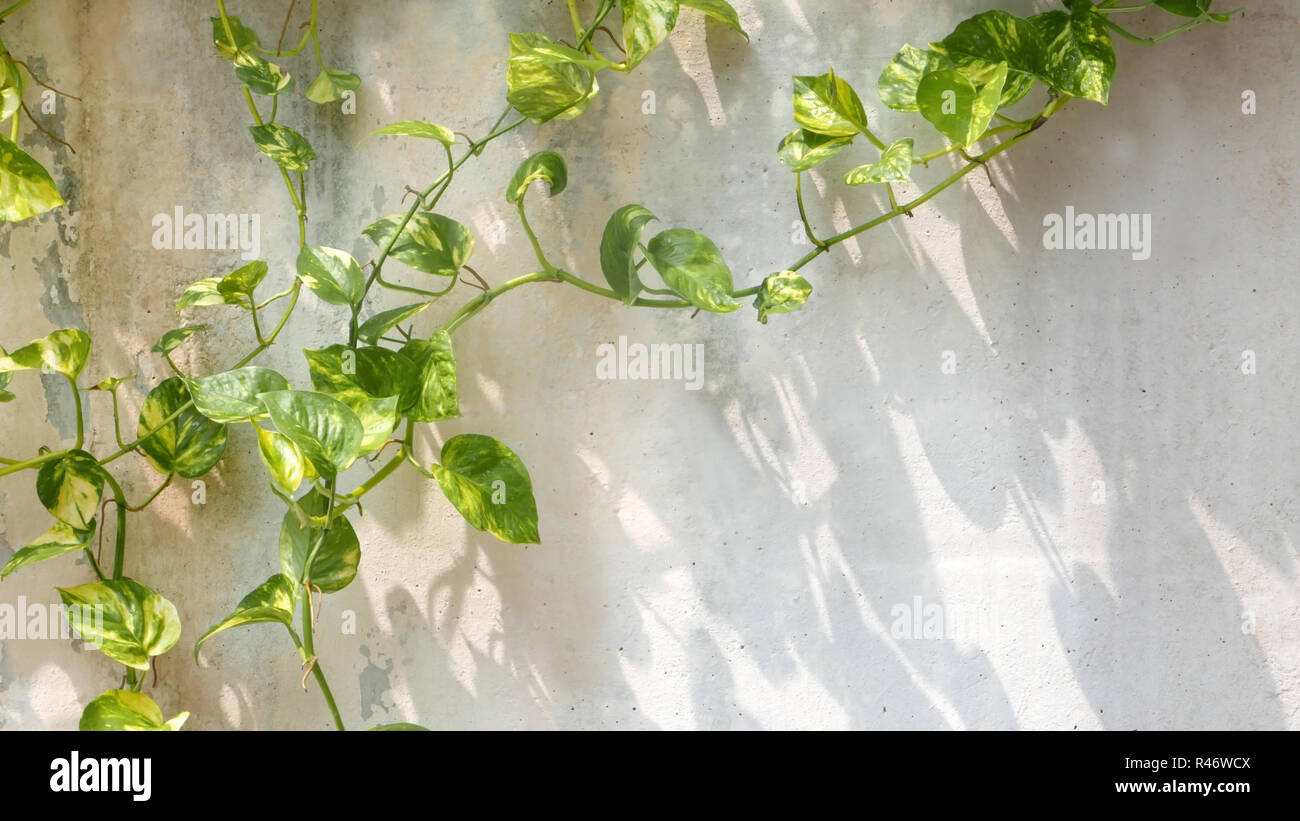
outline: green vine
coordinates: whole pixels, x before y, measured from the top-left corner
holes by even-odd
[[[89,390],[110,394],[117,450],[99,458],[83,449],[87,422],[79,381],[91,354],[91,337],[77,329],[58,330],[7,354],[0,348],[0,401],[9,401],[12,372],[30,369],[64,376],[75,400],[76,436],[72,447],[0,460],[0,476],[36,471],[37,496],[55,519],[48,531],[10,558],[0,577],[36,562],[81,551],[97,580],[58,591],[68,607],[98,607],[107,617],[78,631],[124,668],[123,686],[95,698],[82,713],[81,729],[177,729],[188,714],[164,721],[160,707],[142,690],[151,661],[176,646],[182,629],[175,605],[126,574],[129,514],[145,510],[174,480],[202,478],[222,459],[230,425],[252,425],[270,490],[286,507],[279,537],[280,570],[238,602],[230,614],[198,637],[192,651],[232,627],[258,623],[282,624],[303,664],[303,682],[313,677],[337,729],[346,727],[314,645],[320,597],[347,587],[356,575],[362,549],[348,514],[406,464],[435,483],[471,526],[511,543],[539,543],[539,518],[528,470],[511,448],[486,435],[452,436],[431,465],[422,462],[415,450],[416,427],[460,416],[454,334],[499,298],[533,283],[561,283],[631,307],[731,313],[752,297],[759,321],[803,308],[813,288],[800,271],[848,240],[913,211],[1047,125],[1073,99],[1107,104],[1115,69],[1111,33],[1148,46],[1203,24],[1228,22],[1229,15],[1210,11],[1210,0],[1160,0],[1121,7],[1114,1],[1065,0],[1065,8],[1023,19],[998,9],[976,15],[927,48],[904,46],[882,72],[877,89],[885,106],[924,117],[944,143],[921,153],[912,137],[890,141],[877,134],[854,87],[834,73],[793,77],[795,130],[779,142],[778,156],[792,171],[799,217],[813,250],[753,286],[737,287],[720,249],[700,231],[672,227],[642,241],[655,215],[641,204],[618,208],[605,226],[599,261],[604,285],[556,267],[527,217],[527,198],[538,181],[553,198],[568,187],[567,167],[560,155],[546,150],[525,160],[505,188],[539,266],[493,286],[469,265],[475,240],[464,224],[434,210],[470,160],[515,128],[580,116],[598,93],[601,72],[629,72],[667,40],[685,8],[696,9],[747,37],[737,12],[723,0],[568,0],[573,45],[535,32],[511,34],[505,111],[486,134],[474,140],[440,124],[406,119],[372,133],[428,140],[441,147],[446,167],[404,209],[361,230],[378,252],[364,267],[346,251],[310,243],[305,179],[317,157],[305,135],[278,120],[280,96],[294,92],[295,78],[270,60],[297,57],[311,42],[316,75],[305,96],[322,105],[347,100],[362,80],[324,62],[315,0],[297,46],[283,47],[298,1],[291,2],[274,49],[217,0],[211,33],[218,53],[231,64],[252,122],[248,130],[257,149],[275,163],[296,217],[299,241],[295,277],[270,297],[256,295],[271,271],[264,260],[199,280],[183,292],[177,310],[220,306],[248,313],[255,344],[227,370],[196,377],[178,371],[170,354],[206,328],[191,324],[167,333],[152,348],[176,372],[147,394],[132,441],[123,441],[117,390],[128,378],[106,378]],[[0,139],[0,219],[22,221],[63,204],[49,174],[16,145],[24,85],[19,64],[0,46],[0,102],[12,136]],[[847,173],[845,185],[882,185],[891,208],[864,223],[827,237],[816,232],[805,203],[802,175],[849,148],[861,136],[872,159]],[[311,389],[294,388],[286,375],[252,363],[277,342],[305,292],[345,313],[347,340],[305,353]],[[164,477],[148,498],[131,505],[110,465],[134,452]],[[956,153],[966,161],[923,193],[900,203],[895,186],[911,185],[914,170]],[[1111,18],[1155,7],[1186,20],[1156,36],[1139,36]],[[478,290],[424,336],[415,334],[412,320],[465,287]],[[108,503],[116,509],[111,572],[105,573],[92,546]],[[391,444],[397,449],[366,481],[344,491],[349,468],[362,459],[376,461]],[[368,307],[376,287],[415,296],[410,305],[377,312]],[[1037,89],[1041,97],[1024,119],[1006,113]],[[594,39],[598,31],[614,41],[623,59],[605,57]],[[0,12],[0,22],[29,3],[22,0]],[[609,28],[616,7],[621,15],[621,38]],[[283,303],[273,325],[268,310]]]

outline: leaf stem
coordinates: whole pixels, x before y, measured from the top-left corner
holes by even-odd
[[[77,386],[75,378],[68,376],[67,379],[72,389],[75,406],[76,418],[76,442],[73,448],[75,450],[80,450],[84,442],[84,421],[82,404],[79,390]]]
[[[119,580],[123,577],[125,558],[128,507],[125,495],[120,485],[108,470],[104,470],[102,473],[114,494],[114,501],[117,508],[117,523],[115,535],[115,545],[113,575],[113,580]]]
[[[796,172],[795,176],[796,182],[796,195],[800,216],[805,230],[805,234],[814,246],[821,247],[823,243],[816,236],[812,228],[806,213],[805,204],[802,192],[802,182],[803,172]]]

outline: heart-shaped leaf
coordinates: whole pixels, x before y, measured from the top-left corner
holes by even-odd
[[[446,330],[441,330],[428,340],[413,340],[400,351],[412,363],[419,373],[419,393],[407,415],[412,421],[429,422],[459,417],[457,365],[450,335]]]
[[[278,623],[287,626],[292,625],[297,604],[296,583],[281,573],[277,573],[252,591],[239,602],[233,612],[221,621],[211,627],[196,641],[193,652],[196,664],[200,649],[207,640],[218,634],[234,627],[260,623]]]
[[[61,206],[64,202],[54,182],[46,169],[16,144],[4,136],[0,136],[0,221],[19,222]]]
[[[393,123],[375,130],[361,140],[376,136],[389,135],[409,136],[435,140],[448,147],[452,146],[456,138],[452,130],[444,126],[429,122],[413,120],[406,120]]]
[[[358,331],[358,338],[361,342],[371,345],[377,345],[380,339],[390,330],[396,326],[411,319],[429,307],[433,302],[425,302],[384,311],[377,314],[362,323]]]
[[[80,531],[93,530],[95,518],[98,514],[105,483],[104,471],[92,455],[82,450],[73,450],[63,457],[43,464],[38,472],[36,487],[39,500],[56,519]]]
[[[1059,10],[1033,16],[1029,19],[1040,35],[1045,47],[1042,70],[1045,78],[1056,90],[1072,96],[1107,104],[1112,81],[1116,68],[1116,57],[1104,18],[1091,9],[1073,14]]]
[[[356,91],[361,86],[361,79],[355,74],[337,69],[326,69],[319,74],[306,91],[306,97],[313,102],[321,104],[342,100],[348,91]]]
[[[229,14],[227,18],[233,39],[227,35],[225,24],[220,16],[211,18],[213,37],[216,46],[221,56],[232,61],[240,52],[250,52],[260,47],[260,41],[257,34],[242,23],[239,17]]]
[[[214,422],[228,424],[252,420],[265,414],[265,409],[258,397],[262,393],[289,389],[289,381],[275,370],[257,366],[248,366],[243,368],[193,379],[188,379],[185,383],[198,411]]]
[[[696,307],[715,313],[730,313],[741,306],[729,295],[733,287],[731,272],[715,244],[701,233],[686,229],[671,229],[656,236],[647,247],[647,257],[670,288]]]
[[[296,492],[306,476],[308,463],[301,450],[287,437],[279,433],[255,426],[259,445],[259,453],[272,485],[286,496],[290,496]]]
[[[88,547],[93,536],[95,523],[92,519],[87,530],[79,530],[64,522],[60,521],[30,544],[16,552],[0,571],[0,580],[25,566],[72,552]]]
[[[326,593],[335,592],[346,587],[355,577],[361,557],[359,541],[351,523],[342,515],[336,516],[322,538],[319,529],[301,527],[297,517],[291,510],[283,519],[279,540],[279,554],[282,574],[297,584],[297,580],[304,578],[303,567],[319,538],[321,542],[311,566],[310,583]],[[299,502],[307,516],[322,517],[326,514],[327,498],[314,489]]]
[[[283,390],[265,393],[260,397],[278,431],[294,443],[322,476],[331,477],[344,470],[360,455],[365,430],[356,414],[345,404],[323,393],[304,391]]]
[[[819,76],[794,76],[794,88],[793,101],[796,122],[807,131],[833,137],[847,137],[866,132],[868,128],[866,113],[860,98],[848,82],[837,76],[833,70],[827,74]]]
[[[75,380],[83,370],[92,350],[92,339],[82,331],[74,329],[62,329],[53,332],[44,338],[33,341],[6,356],[0,355],[0,372],[23,370],[40,370],[61,374]]]
[[[622,0],[624,47],[627,53],[627,68],[632,69],[665,41],[674,29],[679,11],[679,0]]]
[[[92,700],[83,710],[78,729],[83,732],[98,731],[178,731],[189,717],[189,712],[182,712],[170,720],[164,720],[160,707],[148,695],[128,690],[113,689],[106,692]]]
[[[924,50],[905,44],[881,75],[878,82],[878,89],[882,102],[894,110],[913,112],[920,111],[916,99],[917,89],[923,77],[940,69],[953,68],[953,64],[947,57],[932,50]]]
[[[965,75],[955,70],[942,70],[929,74],[922,80],[917,97],[922,115],[942,133],[963,147],[968,147],[980,139],[988,127],[997,111],[1002,90],[1007,74],[1006,64],[1000,64],[1000,70],[984,88],[977,90]]]
[[[874,183],[905,182],[909,180],[913,162],[913,153],[914,139],[904,138],[892,144],[882,152],[878,163],[857,167],[846,175],[846,184],[853,186]]]
[[[568,119],[581,115],[600,89],[594,75],[589,73],[580,63],[558,57],[555,44],[550,38],[538,33],[510,34],[511,57],[507,67],[508,102],[522,114],[539,124],[554,119]]]
[[[758,320],[765,325],[769,315],[795,312],[803,307],[812,292],[812,287],[804,277],[792,271],[784,271],[766,278],[754,304],[758,312]]]
[[[181,632],[181,622],[173,604],[151,589],[133,580],[123,579],[98,582],[65,589],[58,588],[63,604],[70,608],[70,621],[80,636],[114,660],[138,670],[148,670],[150,658],[167,652],[176,644]]]
[[[539,543],[538,516],[530,478],[521,460],[502,443],[488,436],[473,434],[463,434],[449,439],[441,450],[441,464],[433,464],[432,471],[447,498],[474,528],[494,534],[504,541],[514,543]]]
[[[251,126],[249,129],[259,150],[287,171],[306,171],[309,163],[317,157],[308,142],[298,131],[283,125],[274,123],[258,126]]]
[[[365,280],[362,270],[354,258],[348,252],[322,246],[302,246],[297,259],[298,278],[322,300],[333,305],[356,306],[364,296]]]
[[[150,349],[156,353],[167,355],[186,341],[189,337],[206,330],[206,325],[190,325],[166,332]]]
[[[521,164],[506,189],[506,199],[511,205],[516,205],[523,201],[526,192],[531,184],[536,181],[545,181],[549,188],[549,196],[554,197],[563,191],[567,184],[567,169],[563,158],[555,152],[543,151],[530,157]]]
[[[600,253],[602,271],[612,290],[628,305],[634,304],[643,288],[639,278],[635,258],[641,235],[647,223],[658,220],[650,211],[642,206],[633,204],[625,206],[614,212],[607,224],[603,234]]]
[[[749,40],[749,36],[741,24],[738,13],[726,0],[680,0],[680,5],[696,9],[725,24]]]
[[[162,383],[149,394],[141,410],[137,427],[137,437],[143,437],[158,429],[138,446],[150,463],[161,473],[174,473],[184,478],[196,478],[205,474],[220,461],[225,449],[227,437],[226,426],[208,419],[192,405],[188,389],[181,377],[172,377]]]
[[[835,156],[852,143],[852,137],[831,137],[802,129],[798,129],[785,137],[778,147],[778,158],[796,173],[810,170]]]
[[[394,243],[394,237],[405,216],[397,215],[383,218],[362,231],[382,250],[393,242],[390,256],[421,272],[441,276],[455,277],[474,252],[474,241],[468,230],[456,220],[430,212],[420,212],[413,215]]]
[[[293,90],[294,80],[292,76],[283,72],[280,67],[250,52],[245,51],[237,54],[234,59],[236,78],[253,93],[266,96],[273,96]]]

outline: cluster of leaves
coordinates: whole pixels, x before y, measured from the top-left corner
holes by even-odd
[[[279,569],[197,639],[193,652],[229,628],[262,623],[282,624],[318,684],[340,730],[344,726],[313,647],[317,596],[344,590],[356,576],[363,551],[352,521],[363,497],[405,463],[432,480],[471,526],[512,544],[539,542],[538,513],[528,470],[510,447],[485,434],[450,437],[432,465],[415,456],[415,426],[460,416],[454,331],[506,292],[533,282],[564,282],[624,305],[730,313],[751,295],[760,320],[801,309],[813,288],[798,271],[838,242],[910,211],[995,154],[1037,129],[1072,97],[1106,103],[1116,66],[1109,31],[1122,31],[1107,16],[1115,1],[1065,0],[1066,8],[1023,19],[999,10],[974,16],[925,50],[905,45],[879,78],[880,99],[890,108],[922,114],[950,144],[938,151],[917,156],[912,138],[886,143],[875,135],[853,86],[834,73],[794,77],[793,106],[798,129],[780,142],[778,157],[795,171],[801,216],[816,250],[755,286],[738,291],[718,245],[696,230],[672,227],[641,241],[655,214],[638,203],[618,208],[606,223],[599,254],[607,289],[553,266],[528,222],[525,204],[534,183],[543,182],[552,198],[568,186],[568,169],[559,154],[545,150],[525,160],[507,183],[503,199],[516,210],[541,268],[492,288],[470,265],[476,242],[465,224],[434,210],[460,167],[493,140],[527,121],[540,123],[579,116],[598,92],[598,73],[631,71],[669,37],[684,6],[699,10],[744,34],[736,11],[720,0],[600,0],[592,21],[582,25],[577,0],[568,0],[576,39],[574,46],[534,32],[512,34],[506,71],[508,108],[491,132],[455,158],[456,132],[436,123],[404,119],[372,133],[429,140],[444,151],[448,166],[406,212],[385,216],[362,230],[378,253],[365,267],[346,250],[307,243],[304,177],[317,158],[305,135],[277,121],[279,97],[295,89],[293,76],[265,58],[292,55],[313,42],[319,73],[306,95],[318,104],[336,101],[361,85],[357,76],[326,67],[320,56],[315,2],[307,31],[295,50],[264,49],[257,34],[216,0],[220,14],[212,19],[214,43],[240,83],[253,118],[252,141],[275,165],[295,206],[301,242],[288,288],[262,298],[272,268],[263,260],[192,283],[180,297],[177,310],[224,308],[249,313],[257,346],[231,368],[204,377],[183,373],[170,354],[206,328],[194,323],[166,332],[152,348],[176,373],[150,390],[139,413],[135,441],[121,441],[117,390],[128,378],[108,377],[92,388],[111,395],[118,451],[101,459],[83,450],[82,401],[78,381],[91,355],[91,339],[79,330],[59,330],[0,357],[0,401],[8,401],[12,371],[36,370],[65,377],[76,396],[77,436],[74,446],[23,461],[0,460],[0,476],[35,468],[37,495],[54,519],[46,533],[13,555],[0,575],[64,554],[83,551],[99,581],[59,590],[68,607],[101,607],[104,619],[80,626],[81,635],[126,668],[127,688],[106,691],[84,710],[82,729],[176,729],[187,714],[165,721],[158,706],[139,690],[152,659],[176,646],[181,630],[177,609],[158,592],[124,575],[126,514],[144,507],[176,477],[201,478],[221,462],[231,426],[247,425],[255,435],[269,490],[286,506],[277,542]],[[816,238],[804,212],[799,176],[839,153],[861,135],[877,148],[879,159],[848,172],[849,185],[884,184],[894,208],[875,220],[824,241]],[[350,327],[346,342],[303,351],[307,385],[252,361],[274,343],[304,291],[342,313]],[[911,203],[897,204],[891,185],[910,181],[913,167],[1003,132],[1014,135]],[[165,478],[142,505],[129,505],[108,464],[135,451]],[[118,511],[112,574],[105,574],[91,548],[107,488]],[[464,283],[481,292],[432,332],[416,334],[412,322]],[[1209,10],[1209,0],[1152,0],[1156,6],[1191,19],[1179,29],[1227,18]],[[1023,99],[1039,82],[1048,89],[1048,102],[1036,117],[1018,121],[999,112]],[[338,489],[344,475],[358,460],[378,461],[389,444],[398,452],[349,493]],[[420,296],[410,304],[378,311],[368,302],[374,287]],[[604,30],[625,56],[619,63],[604,57],[592,39]],[[285,299],[279,323],[267,331],[261,313]],[[620,39],[602,24],[617,6],[623,19]],[[389,260],[405,266],[408,283],[383,276]],[[512,110],[522,116],[502,126]]]

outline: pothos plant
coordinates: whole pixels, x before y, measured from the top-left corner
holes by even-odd
[[[201,478],[222,459],[230,426],[252,426],[270,492],[286,506],[278,540],[280,570],[236,603],[230,614],[196,638],[192,652],[233,626],[280,623],[318,687],[339,730],[345,726],[315,648],[314,634],[321,596],[344,589],[356,576],[362,550],[351,520],[365,498],[404,465],[433,480],[470,525],[513,544],[539,542],[538,514],[528,471],[511,448],[487,435],[465,434],[448,438],[434,464],[421,462],[415,447],[417,427],[460,416],[454,333],[498,298],[529,283],[560,282],[632,307],[730,313],[752,296],[759,320],[801,309],[813,290],[799,270],[846,240],[911,212],[1045,125],[1072,99],[1107,104],[1116,64],[1110,33],[1148,45],[1208,22],[1227,22],[1206,0],[1163,0],[1120,6],[1117,1],[1065,0],[1065,8],[1023,18],[999,9],[978,14],[924,49],[905,44],[878,78],[879,99],[891,109],[918,113],[938,130],[943,146],[919,152],[912,137],[888,142],[875,132],[855,88],[835,72],[793,78],[794,131],[779,142],[778,158],[793,170],[797,208],[813,250],[755,286],[738,289],[719,248],[700,231],[671,227],[642,242],[654,213],[637,203],[616,209],[605,227],[598,260],[608,288],[553,265],[524,208],[536,182],[553,198],[567,187],[567,169],[560,155],[546,150],[525,160],[503,190],[534,250],[538,268],[493,286],[469,265],[475,241],[465,225],[435,209],[468,161],[520,125],[576,118],[598,93],[601,72],[630,72],[666,40],[686,8],[698,10],[747,37],[735,9],[721,0],[596,0],[588,17],[577,0],[567,0],[574,30],[571,43],[536,32],[512,33],[506,70],[507,108],[486,135],[472,140],[440,124],[405,119],[372,133],[427,139],[442,148],[447,167],[406,209],[362,229],[377,251],[364,266],[345,251],[309,242],[305,180],[316,155],[304,134],[277,120],[280,97],[293,92],[296,79],[275,62],[313,46],[316,76],[305,96],[329,104],[361,86],[357,75],[328,67],[322,58],[314,0],[302,39],[293,49],[282,45],[296,2],[292,2],[275,49],[217,0],[212,35],[218,54],[231,63],[253,123],[248,130],[257,149],[273,161],[296,213],[299,245],[295,271],[283,289],[265,298],[258,291],[272,272],[264,260],[194,282],[181,296],[178,309],[223,307],[248,313],[255,345],[227,370],[207,375],[186,374],[170,354],[205,327],[194,323],[168,332],[151,348],[176,373],[149,391],[130,441],[121,435],[119,389],[130,377],[108,377],[87,389],[108,395],[118,449],[100,457],[86,451],[81,378],[91,352],[91,337],[77,329],[58,330],[0,357],[0,402],[15,370],[37,370],[64,377],[76,401],[76,438],[69,448],[42,447],[34,457],[0,459],[0,476],[35,470],[37,496],[54,518],[47,531],[12,556],[0,575],[64,554],[82,552],[96,581],[58,590],[66,606],[102,608],[103,620],[82,620],[78,632],[126,670],[121,686],[89,702],[81,718],[81,729],[177,729],[187,714],[168,719],[143,689],[152,659],[177,645],[182,629],[175,605],[126,573],[128,514],[145,509],[174,478]],[[891,207],[881,215],[838,234],[820,239],[807,216],[802,175],[846,149],[860,136],[872,145],[870,161],[847,172],[846,185],[882,185]],[[305,290],[346,317],[348,337],[327,348],[304,350],[309,389],[254,361],[277,341]],[[7,220],[21,220],[60,204],[48,175],[9,139],[0,143],[0,211]],[[155,491],[135,505],[126,498],[112,464],[131,453],[141,455],[163,478]],[[914,169],[955,153],[963,160],[952,173],[918,196],[901,203],[894,186],[909,185]],[[1114,18],[1154,6],[1186,20],[1156,37],[1134,35]],[[479,291],[423,334],[415,332],[416,317],[464,287]],[[92,548],[102,509],[112,504],[115,514],[113,563],[105,569]],[[8,54],[0,64],[4,115],[17,118],[23,85]],[[369,304],[377,288],[410,295],[410,305],[376,312]],[[377,462],[390,445],[397,449],[363,481],[343,489],[355,462]],[[1025,119],[1005,113],[1038,87],[1044,99]],[[603,54],[597,32],[613,43],[617,56]],[[284,307],[273,323],[264,312],[280,301]],[[617,7],[622,36],[610,27]],[[975,145],[1001,139],[972,155]]]

